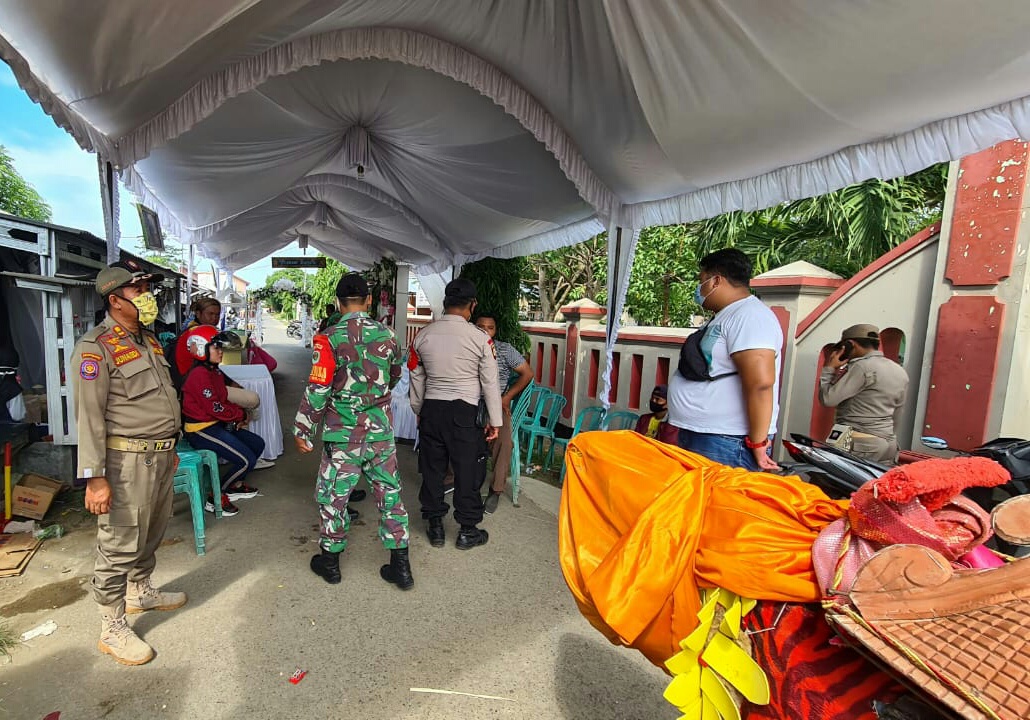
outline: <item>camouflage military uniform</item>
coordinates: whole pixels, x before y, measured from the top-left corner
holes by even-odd
[[[397,463],[390,405],[391,392],[401,375],[401,357],[393,332],[364,313],[347,313],[324,334],[316,335],[313,342],[313,365],[308,385],[296,418],[294,432],[297,437],[312,442],[320,425],[324,424],[322,437],[325,443],[314,499],[320,504],[322,550],[341,552],[346,546],[349,517],[346,510],[349,495],[363,475],[369,483],[380,512],[379,536],[386,549],[406,548],[408,544],[408,515],[400,496],[400,480]]]

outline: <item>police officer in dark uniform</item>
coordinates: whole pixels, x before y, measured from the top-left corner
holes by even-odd
[[[487,442],[496,438],[503,419],[496,357],[492,339],[470,322],[476,303],[476,287],[470,280],[458,278],[445,287],[444,315],[421,331],[413,340],[409,399],[413,410],[419,417],[419,462],[422,479],[420,498],[423,516],[428,522],[428,536],[432,546],[441,547],[446,542],[442,520],[449,508],[444,499],[444,478],[450,465],[454,472],[454,516],[461,528],[456,544],[459,549],[468,549],[487,543],[489,534],[476,526],[482,521],[484,510],[481,489],[486,476]],[[488,418],[480,420],[478,411],[481,398],[485,404]]]
[[[85,508],[98,516],[96,559],[91,588],[103,622],[98,648],[124,665],[141,665],[153,659],[154,651],[126,623],[126,614],[173,610],[187,603],[186,593],[161,590],[152,585],[156,549],[162,541],[171,511],[174,475],[179,461],[175,449],[182,424],[178,396],[170,378],[168,362],[155,335],[145,328],[157,318],[157,302],[150,288],[160,282],[163,276],[145,273],[134,261],[127,261],[102,269],[96,280],[96,290],[105,300],[107,314],[101,323],[82,337],[73,352],[75,413],[78,436],[78,477],[86,480]]]

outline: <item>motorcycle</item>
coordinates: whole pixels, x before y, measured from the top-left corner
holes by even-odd
[[[784,447],[796,463],[785,467],[785,472],[798,475],[803,479],[823,489],[829,496],[840,499],[847,498],[865,483],[884,474],[889,468],[881,464],[865,460],[835,447],[800,434],[791,434],[792,441],[783,441]],[[1016,496],[1030,494],[1030,440],[999,438],[969,451],[954,450],[943,439],[924,436],[921,441],[927,448],[939,451],[950,451],[960,455],[984,457],[996,461],[1010,473],[1011,481],[997,488],[970,488],[964,494],[989,513],[1002,502]],[[995,537],[988,544],[1003,553],[1019,557],[1030,555],[1030,548],[1017,546]]]
[[[783,445],[795,463],[783,466],[785,474],[797,475],[808,482],[819,487],[831,497],[837,499],[848,498],[867,482],[881,476],[889,469],[887,466],[860,458],[836,447],[813,439],[802,434],[791,433],[791,441],[783,440]]]
[[[289,338],[300,340],[302,336],[301,322],[298,320],[293,320],[288,323],[286,333]]]

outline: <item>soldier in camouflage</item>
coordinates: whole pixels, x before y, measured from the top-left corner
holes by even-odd
[[[320,541],[321,553],[311,559],[311,569],[330,584],[340,583],[339,554],[345,549],[350,521],[347,511],[348,499],[363,475],[371,487],[380,513],[379,538],[391,554],[390,563],[380,568],[383,579],[406,590],[414,586],[408,556],[408,515],[400,496],[400,484],[390,406],[391,391],[401,376],[401,357],[393,332],[367,315],[372,300],[366,280],[355,272],[340,279],[335,292],[343,313],[339,322],[314,338],[311,375],[295,421],[295,443],[301,453],[311,452],[318,427],[323,424],[324,451],[319,471],[315,497],[320,507],[321,524]]]

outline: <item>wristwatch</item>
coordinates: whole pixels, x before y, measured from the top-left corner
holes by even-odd
[[[762,441],[757,443],[753,441],[747,436],[745,436],[744,441],[747,448],[752,449],[761,449],[767,447],[770,443],[768,437],[764,438]]]

